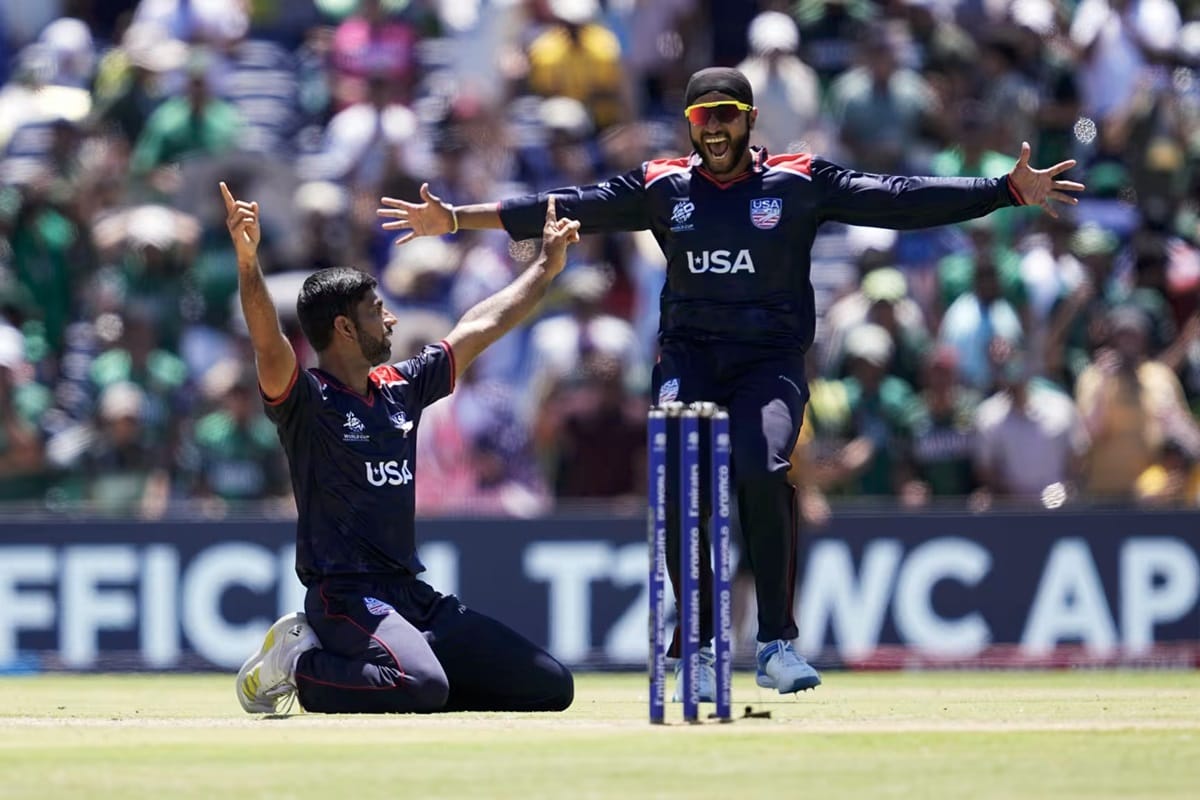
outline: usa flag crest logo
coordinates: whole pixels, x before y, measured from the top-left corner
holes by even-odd
[[[399,411],[390,415],[389,418],[394,428],[401,431],[406,436],[412,430],[414,423],[407,419],[403,411]]]
[[[376,598],[367,596],[369,597],[364,597],[364,602],[368,611],[374,615],[381,616],[385,616],[395,610],[390,604]]]
[[[770,230],[777,226],[781,219],[782,213],[782,198],[757,198],[750,201],[750,220],[755,227],[765,230]]]
[[[674,401],[677,399],[679,392],[679,381],[675,377],[664,382],[660,388],[658,402],[661,404]]]

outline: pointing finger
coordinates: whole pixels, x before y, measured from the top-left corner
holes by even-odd
[[[549,195],[547,203],[547,207],[546,220],[549,222],[553,222],[557,220],[556,211],[556,203],[554,195]]]
[[[225,182],[221,181],[219,185],[223,198],[226,207],[227,213],[232,214],[234,209],[235,201]]]

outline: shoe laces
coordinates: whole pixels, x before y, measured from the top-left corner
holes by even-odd
[[[760,669],[765,667],[770,660],[777,658],[781,666],[795,666],[807,664],[806,660],[796,652],[791,641],[785,640],[777,640],[766,645],[758,652],[757,657]]]
[[[274,702],[275,706],[274,713],[278,715],[290,715],[297,702],[297,692],[293,690],[286,693],[275,698]]]
[[[793,644],[789,641],[781,640],[778,650],[779,657],[784,664],[788,666],[793,666],[802,665],[807,663],[803,657],[796,653]]]

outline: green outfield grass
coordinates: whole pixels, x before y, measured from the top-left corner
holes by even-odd
[[[565,714],[463,714],[375,717],[305,715],[266,719],[242,714],[232,693],[232,676],[43,676],[0,679],[0,798],[152,798],[156,800],[272,798],[586,798],[934,798],[1192,798],[1200,785],[1200,672],[939,673],[915,674],[830,673],[818,691],[787,698],[755,687],[751,676],[739,675],[734,694],[739,717],[747,705],[772,717],[698,726],[672,725],[653,728],[646,723],[645,678],[637,675],[583,675],[578,678],[575,705]]]

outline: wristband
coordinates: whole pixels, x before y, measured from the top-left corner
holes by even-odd
[[[450,211],[451,211],[453,226],[452,230],[448,233],[452,234],[456,234],[459,229],[459,224],[455,207],[451,205]]]
[[[1016,187],[1013,182],[1011,176],[1007,176],[1007,183],[1010,194],[1018,206],[1023,207],[1029,205],[1022,194]]]

